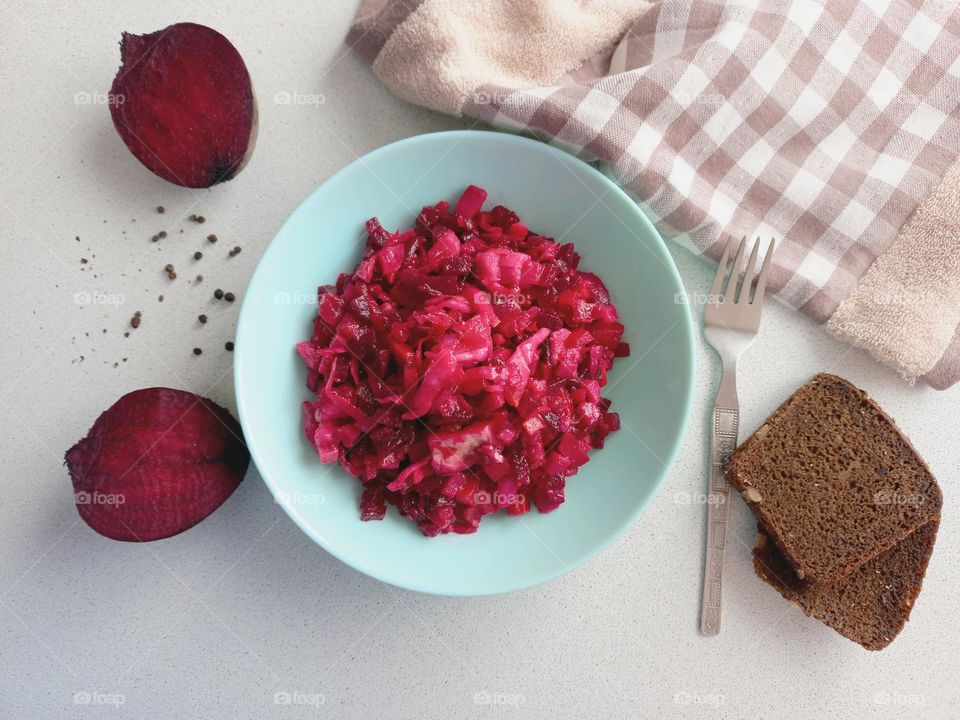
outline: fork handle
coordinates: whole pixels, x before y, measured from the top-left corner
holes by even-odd
[[[739,406],[736,383],[736,361],[724,359],[724,369],[714,406],[712,430],[710,482],[707,506],[707,535],[701,610],[701,633],[711,636],[719,634],[721,611],[723,558],[728,519],[730,489],[725,477],[725,469],[729,456],[737,446],[739,423]]]

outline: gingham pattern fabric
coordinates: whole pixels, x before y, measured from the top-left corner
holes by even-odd
[[[956,159],[960,145],[960,11],[953,0],[794,1],[726,2],[667,0],[642,9],[619,40],[546,86],[518,87],[498,81],[480,84],[463,96],[459,111],[500,128],[533,135],[587,159],[605,161],[616,181],[640,201],[663,235],[716,259],[728,236],[776,238],[778,246],[769,287],[784,302],[823,323],[832,316]],[[424,0],[393,3],[371,0],[349,39],[372,59],[387,40],[395,21],[404,22]]]

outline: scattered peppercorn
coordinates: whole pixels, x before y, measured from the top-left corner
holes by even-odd
[[[141,321],[141,312],[137,311],[132,317],[130,321],[130,325],[135,329],[140,327]]]
[[[167,232],[165,231],[160,231],[158,234],[158,238],[162,239],[167,237]]]
[[[194,347],[196,348],[193,348],[193,354],[198,356],[202,354],[202,349],[198,347]]]
[[[233,342],[229,341],[228,340],[225,344],[225,349],[230,352],[232,352],[233,351],[235,346]]]
[[[205,217],[201,215],[192,214],[189,216],[189,220],[201,224],[205,222]]]
[[[217,288],[213,293],[215,298],[217,299],[221,299],[224,297],[224,293],[221,289]]]
[[[196,282],[198,282],[198,283],[203,281],[203,276],[202,274],[198,274],[196,277]]]
[[[155,209],[158,214],[162,214],[166,211],[165,210],[164,206],[159,206]]]
[[[208,235],[207,240],[211,243],[216,243],[218,239],[216,235],[214,234],[210,234],[212,235]]]
[[[235,246],[234,248],[229,251],[229,256],[231,257],[235,256],[241,252],[241,247],[239,246]]]
[[[196,251],[193,256],[195,260],[199,260],[203,257],[202,252],[198,251]]]
[[[199,314],[198,319],[201,324],[205,324],[206,323],[208,318],[205,314]]]
[[[89,261],[85,258],[81,258],[80,261],[81,264],[87,264],[88,262]]]
[[[228,302],[232,302],[236,299],[234,293],[230,292],[226,292],[224,295],[224,299]]]
[[[151,240],[152,242],[156,242],[160,239],[158,234],[156,234],[152,236]]]
[[[173,264],[167,264],[164,269],[169,279],[174,280],[177,276]]]

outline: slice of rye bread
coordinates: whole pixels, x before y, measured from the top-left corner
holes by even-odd
[[[838,581],[938,516],[942,505],[942,494],[928,467],[893,422],[868,395],[844,379],[822,373],[794,393],[730,458],[727,479],[739,490],[798,578],[808,584]]]
[[[781,593],[784,597],[800,607],[806,615],[814,617],[847,638],[870,650],[881,650],[890,644],[906,623],[920,590],[935,541],[939,520],[935,519],[918,529],[898,544],[862,566],[840,581],[809,586],[799,580],[786,560],[773,543],[769,541],[760,525],[757,546],[753,549],[755,573]]]

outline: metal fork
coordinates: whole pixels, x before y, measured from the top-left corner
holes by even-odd
[[[710,486],[708,497],[707,536],[701,611],[701,632],[706,635],[718,635],[720,627],[723,554],[729,510],[729,486],[725,478],[725,468],[729,455],[737,446],[739,423],[739,406],[736,381],[737,364],[740,356],[752,342],[759,329],[762,306],[774,245],[771,240],[758,276],[756,270],[760,240],[756,240],[745,271],[743,263],[747,241],[743,238],[727,278],[729,256],[733,241],[728,241],[721,258],[706,307],[704,334],[707,341],[722,358],[723,372],[714,407],[712,433]]]

